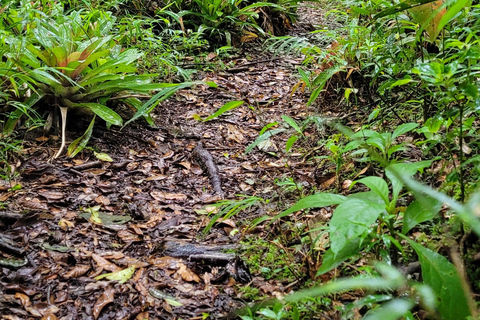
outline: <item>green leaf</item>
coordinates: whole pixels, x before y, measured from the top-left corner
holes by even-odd
[[[402,286],[406,282],[402,279],[386,279],[381,277],[367,276],[358,276],[358,277],[336,280],[314,288],[300,291],[284,297],[283,301],[290,302],[298,301],[306,298],[311,299],[312,297],[328,295],[334,293],[340,293],[345,291],[361,289],[364,290],[392,290]]]
[[[321,267],[318,270],[316,275],[318,276],[330,271],[338,266],[345,261],[353,256],[359,252],[361,247],[360,244],[360,239],[357,238],[350,241],[349,245],[342,248],[339,252],[335,253],[330,248],[323,254]]]
[[[362,193],[361,198],[357,198],[358,194],[357,193],[355,198],[349,197],[347,201],[342,202],[335,210],[329,225],[330,233],[330,248],[335,253],[339,253],[354,240],[358,238],[371,229],[371,225],[375,223],[381,213],[385,211],[385,205],[381,199],[373,192]],[[377,202],[379,198],[382,203]]]
[[[286,129],[282,128],[279,128],[268,131],[267,131],[257,137],[255,141],[248,146],[245,151],[245,154],[247,154],[253,150],[253,148],[260,144],[264,141],[268,140],[271,137],[282,132],[286,131]]]
[[[399,136],[408,132],[416,128],[420,124],[414,123],[406,123],[401,125],[396,128],[392,135],[392,140]]]
[[[124,127],[130,123],[138,119],[139,118],[149,114],[159,103],[167,99],[171,96],[177,91],[191,86],[199,82],[187,82],[185,83],[177,84],[173,87],[168,87],[160,91],[156,94],[148,101],[141,107],[140,107],[132,118],[125,123]]]
[[[407,0],[401,2],[396,5],[392,6],[385,10],[380,12],[373,17],[373,20],[379,19],[379,18],[393,14],[398,13],[403,11],[420,5],[430,3],[438,0]]]
[[[347,198],[344,196],[335,194],[327,193],[319,193],[306,197],[300,200],[290,208],[276,215],[272,221],[279,219],[288,215],[294,212],[309,208],[315,208],[328,206],[340,204],[344,202]]]
[[[287,153],[290,151],[294,143],[298,140],[298,136],[294,135],[292,136],[288,139],[286,143],[286,147],[285,149]]]
[[[290,117],[286,116],[287,115],[282,115],[281,118],[288,124],[298,132],[298,133],[303,134],[303,133],[301,129],[298,125],[295,120]]]
[[[73,105],[79,107],[85,107],[89,109],[109,124],[118,125],[116,126],[121,126],[123,122],[123,120],[116,112],[104,105],[95,103],[77,103]]]
[[[122,284],[128,281],[133,275],[135,271],[135,266],[133,265],[130,267],[116,272],[104,274],[95,277],[95,280],[100,280],[104,278],[106,278],[109,280],[113,281],[117,281],[121,284]]]
[[[440,21],[437,27],[439,31],[440,30],[447,24],[462,10],[466,7],[471,6],[472,2],[472,0],[456,0],[453,4],[443,16]]]
[[[352,186],[357,183],[361,183],[365,185],[378,195],[384,200],[386,205],[390,204],[389,195],[389,191],[387,183],[382,179],[378,177],[374,176],[368,176],[370,177],[366,177],[354,182],[351,186]]]
[[[102,161],[109,162],[113,162],[113,160],[107,153],[97,152],[94,151],[94,156],[98,159]]]
[[[373,311],[368,313],[363,319],[366,320],[394,320],[401,319],[403,315],[411,310],[415,304],[412,300],[408,299],[400,298],[399,298],[384,304],[378,308],[373,310]]]
[[[402,233],[405,234],[417,225],[423,222],[428,221],[432,219],[437,215],[441,208],[442,205],[443,204],[427,196],[426,196],[420,200],[416,200],[411,203],[407,208],[404,214]]]
[[[72,158],[84,149],[88,142],[92,134],[95,121],[96,117],[94,116],[87,129],[83,135],[74,141],[70,144],[67,151],[67,155]]]
[[[405,236],[401,235],[410,244],[417,254],[421,265],[423,281],[432,288],[436,295],[438,300],[437,308],[443,319],[448,320],[452,320],[465,319],[471,316],[467,297],[462,287],[460,277],[454,265],[448,261],[445,257],[422,246]]]
[[[202,120],[205,122],[214,119],[226,112],[230,110],[234,109],[240,106],[245,102],[243,101],[231,101],[225,104],[220,108],[212,115],[208,116],[208,117]]]
[[[407,84],[415,80],[411,79],[412,78],[404,78],[406,79],[402,79],[395,81],[391,86],[390,84],[390,89],[394,88],[392,87],[401,86]]]

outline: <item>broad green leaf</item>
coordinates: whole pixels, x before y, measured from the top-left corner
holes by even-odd
[[[294,135],[293,135],[287,140],[285,149],[287,153],[290,151],[294,143],[298,140],[298,136]]]
[[[88,142],[92,134],[95,121],[96,117],[94,116],[87,129],[83,135],[71,143],[68,148],[67,152],[67,156],[71,157],[72,158],[84,149]]]
[[[133,275],[135,271],[135,266],[133,265],[130,267],[116,272],[104,274],[95,277],[95,280],[100,280],[104,278],[106,278],[109,280],[113,281],[117,281],[121,284],[122,284],[128,281]]]
[[[386,205],[390,204],[389,195],[389,191],[387,183],[382,178],[374,176],[368,176],[370,177],[366,177],[354,182],[351,186],[352,186],[357,183],[361,183],[365,185],[378,195],[384,200]]]
[[[94,113],[104,120],[109,124],[118,125],[116,126],[121,126],[123,122],[123,120],[116,112],[104,105],[95,103],[77,103],[73,106],[80,107],[84,107],[89,109]]]
[[[327,193],[319,193],[306,197],[300,200],[290,208],[276,215],[272,221],[279,219],[288,215],[294,212],[309,208],[315,208],[328,206],[340,204],[344,202],[347,198],[344,196],[335,194]]]
[[[202,120],[205,122],[216,118],[224,113],[228,111],[236,108],[240,106],[245,102],[243,101],[231,101],[227,103],[226,103],[213,114]]]
[[[298,132],[298,133],[303,134],[303,133],[301,129],[298,125],[295,120],[290,117],[286,116],[287,115],[282,115],[281,118],[288,124]]]
[[[405,0],[407,1],[402,1],[396,5],[392,6],[387,9],[382,11],[374,16],[373,19],[374,20],[393,14],[397,13],[425,4],[433,2],[438,0]]]
[[[371,229],[371,225],[375,223],[381,213],[385,211],[385,205],[380,197],[373,192],[366,192],[368,193],[363,193],[361,198],[354,198],[350,197],[345,201],[342,202],[335,210],[329,225],[330,233],[330,248],[335,253],[339,253],[355,239],[360,237],[366,232]],[[382,203],[377,202],[379,198]]]
[[[431,287],[437,296],[438,302],[437,308],[443,319],[448,320],[452,320],[465,319],[471,315],[467,296],[462,287],[460,277],[454,265],[448,261],[445,257],[433,251],[422,246],[405,236],[401,235],[404,239],[408,241],[417,254],[421,265],[423,282]]]
[[[443,16],[438,24],[438,29],[441,30],[447,24],[462,10],[466,7],[467,7],[471,6],[472,2],[472,0],[458,0],[453,3],[453,4]]]
[[[397,127],[394,131],[392,135],[392,139],[394,139],[399,136],[408,132],[416,128],[420,124],[414,123],[406,123]]]
[[[360,239],[357,238],[352,240],[349,244],[340,250],[340,252],[334,253],[330,248],[323,254],[322,259],[322,263],[316,274],[318,276],[330,271],[335,268],[348,259],[355,255],[359,252],[361,247],[360,244]]]
[[[301,76],[302,79],[306,84],[308,88],[311,88],[311,85],[309,77],[305,71],[303,69],[299,68],[298,67],[298,71]]]
[[[405,234],[417,225],[423,222],[428,221],[432,219],[437,215],[441,208],[441,203],[429,197],[425,196],[422,200],[416,200],[411,203],[407,208],[404,214],[402,233]]]
[[[425,168],[431,166],[431,163],[435,160],[427,160],[411,163],[398,163],[390,165],[386,168],[385,174],[390,180],[392,184],[392,197],[393,195],[392,203],[396,203],[400,192],[403,186],[403,182],[399,179],[393,171],[397,172],[399,174],[403,177],[410,177],[417,173],[417,171],[421,171]]]
[[[391,89],[397,86],[401,86],[409,83],[415,80],[411,79],[412,78],[404,78],[406,79],[402,79],[395,81],[391,86],[390,84],[390,89]]]
[[[366,320],[395,320],[400,319],[408,312],[412,309],[415,304],[412,300],[403,298],[398,298],[394,300],[389,302],[388,302],[368,313],[363,319]]]

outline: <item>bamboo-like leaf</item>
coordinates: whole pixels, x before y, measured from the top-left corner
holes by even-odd
[[[228,111],[236,108],[240,106],[245,102],[241,101],[231,101],[227,103],[226,103],[213,114],[204,119],[201,120],[205,122],[208,121],[209,121],[218,117],[224,113]]]

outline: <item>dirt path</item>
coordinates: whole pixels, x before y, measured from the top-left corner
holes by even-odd
[[[289,197],[279,182],[293,180],[302,188],[320,188],[315,162],[306,162],[302,153],[295,149],[287,155],[284,143],[296,131],[290,127],[245,155],[245,150],[257,137],[264,126],[281,120],[281,115],[287,115],[301,123],[309,114],[321,112],[321,103],[308,110],[305,106],[309,95],[298,91],[292,95],[292,88],[297,81],[296,69],[302,62],[301,57],[283,57],[261,52],[254,44],[243,51],[242,58],[234,59],[235,68],[217,73],[201,73],[200,79],[217,82],[218,88],[199,87],[181,92],[156,111],[157,130],[134,125],[122,131],[113,130],[107,131],[100,126],[96,127],[90,144],[96,151],[108,154],[113,162],[98,161],[90,150],[74,159],[62,158],[53,162],[47,161],[56,150],[35,142],[27,143],[19,181],[23,188],[16,191],[1,190],[0,199],[5,205],[0,214],[2,261],[0,314],[15,319],[197,319],[208,313],[214,318],[225,318],[230,311],[241,306],[239,288],[247,284],[267,295],[286,294],[297,286],[277,280],[266,280],[257,274],[251,274],[242,254],[234,255],[230,249],[238,249],[245,221],[283,209]],[[208,223],[206,208],[221,199],[242,199],[239,194],[271,200],[268,205],[257,205],[217,224],[203,237],[202,232]],[[193,115],[208,116],[225,103],[234,100],[243,100],[243,105],[209,122],[198,122]],[[212,179],[202,153],[211,155],[218,169],[222,192],[213,188]],[[316,146],[315,134],[306,130],[297,145],[299,149]],[[127,282],[121,283],[116,279],[94,279],[102,274],[125,270]],[[311,9],[303,9],[298,32],[305,32],[309,26],[304,14],[313,15]],[[274,231],[259,227],[249,232],[264,235]]]

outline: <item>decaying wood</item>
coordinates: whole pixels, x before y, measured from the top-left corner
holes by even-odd
[[[174,241],[166,241],[161,245],[161,250],[163,250],[163,254],[173,257],[178,258],[182,258],[192,260],[224,261],[231,261],[235,259],[235,254],[231,253],[225,253],[221,251],[237,248],[238,247],[234,245],[212,246],[204,246]]]
[[[24,248],[16,246],[16,245],[7,239],[5,238],[0,234],[0,250],[18,255],[22,255],[24,252]]]
[[[207,150],[203,148],[202,142],[199,142],[194,150],[194,155],[203,163],[207,170],[209,175],[213,190],[219,195],[223,197],[223,192],[218,168],[215,163],[211,154]]]

